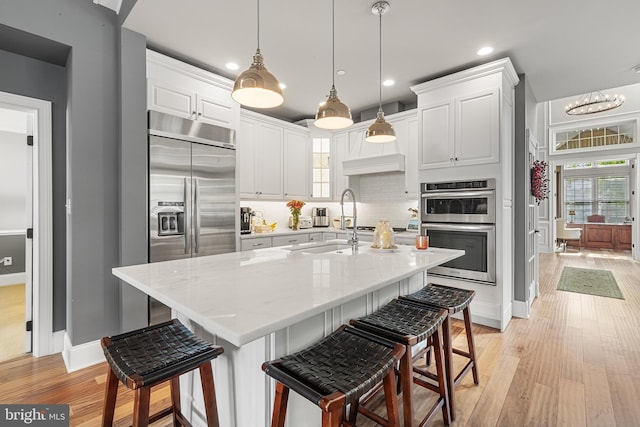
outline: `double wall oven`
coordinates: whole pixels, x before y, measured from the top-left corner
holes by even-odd
[[[464,256],[429,270],[429,274],[480,282],[491,285],[496,284],[496,260],[495,253],[496,231],[495,223],[496,211],[495,179],[425,183],[421,183],[421,233],[429,236],[430,246],[465,250]]]

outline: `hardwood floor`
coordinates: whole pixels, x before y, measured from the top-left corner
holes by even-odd
[[[0,326],[0,341],[2,344],[0,347],[0,362],[12,359],[25,353],[25,283],[12,285],[0,286]]]
[[[513,318],[505,333],[474,324],[474,331],[479,361],[480,385],[474,386],[471,374],[467,375],[457,390],[457,417],[452,426],[640,426],[640,264],[621,254],[607,251],[582,250],[555,254],[540,254],[540,297],[534,301],[530,320]],[[98,426],[101,415],[106,367],[102,364],[67,375],[60,354],[36,359],[26,356],[0,364],[0,403],[69,403],[71,412],[71,426]],[[612,270],[625,299],[621,300],[555,290],[563,266]],[[132,393],[120,386],[115,426],[121,426],[131,422]],[[417,419],[432,402],[429,393],[417,387]],[[454,344],[463,348],[466,342],[462,330],[462,321],[454,320]],[[156,408],[169,402],[168,387],[152,392]],[[360,417],[357,425],[370,426],[374,424]],[[442,426],[443,422],[440,414],[431,425]],[[160,420],[155,426],[166,426],[169,422]],[[457,367],[464,363],[463,358],[456,358]]]

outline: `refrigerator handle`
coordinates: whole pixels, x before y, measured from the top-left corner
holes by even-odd
[[[190,232],[191,226],[190,222],[191,220],[189,198],[189,185],[188,178],[185,177],[183,184],[183,198],[185,205],[185,214],[184,212],[185,220],[184,245],[184,254],[190,254]]]
[[[194,212],[194,219],[195,224],[194,228],[195,240],[195,254],[199,253],[200,228],[200,220],[199,197],[199,183],[198,179],[194,178],[195,189],[194,192],[194,204],[193,208]]]

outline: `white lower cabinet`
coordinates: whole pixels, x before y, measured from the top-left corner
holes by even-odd
[[[324,233],[320,233],[322,232],[318,233],[309,233],[309,241],[312,242],[320,242],[326,240],[324,237]]]
[[[298,234],[289,234],[280,236],[276,236],[272,237],[273,247],[291,245],[303,243],[309,243],[309,234],[305,233],[300,233]]]
[[[242,251],[258,249],[268,248],[272,247],[272,241],[271,237],[257,237],[255,238],[242,239],[241,244]]]

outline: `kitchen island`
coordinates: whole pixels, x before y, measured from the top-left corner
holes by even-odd
[[[261,370],[262,362],[299,350],[327,335],[349,319],[370,313],[395,297],[415,291],[424,285],[426,270],[463,255],[463,251],[434,248],[422,252],[401,244],[395,251],[379,251],[362,244],[355,254],[349,246],[339,250],[326,245],[327,252],[314,243],[123,267],[113,269],[114,275],[171,308],[175,316],[206,340],[224,347],[225,353],[213,362],[221,426],[269,426],[274,386]],[[195,426],[205,425],[199,379],[194,372],[181,381],[182,404],[184,412]],[[290,425],[320,425],[320,411],[304,399],[292,393],[287,416]]]

